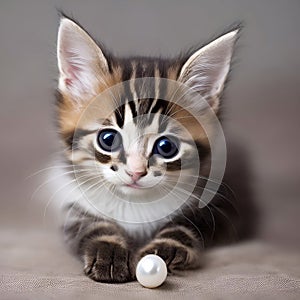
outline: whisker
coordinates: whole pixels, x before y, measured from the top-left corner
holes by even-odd
[[[203,247],[204,247],[204,239],[203,235],[200,230],[196,225],[197,224],[193,224],[195,223],[187,217],[185,215],[183,211],[182,207],[180,207],[181,213],[188,222],[190,222],[199,234],[200,235]],[[175,189],[172,189],[168,192],[175,195],[176,198],[179,195],[176,195],[176,191],[173,190]],[[193,211],[192,207],[189,206],[192,210]],[[186,203],[187,205],[187,202]]]
[[[32,202],[36,195],[41,189],[42,188],[46,185],[52,182],[58,178],[66,175],[74,173],[73,169],[72,171],[65,172],[58,175],[54,177],[47,180],[38,186],[33,193],[30,199],[30,202]],[[89,171],[83,170],[81,171],[83,172],[87,172]]]
[[[194,186],[194,184],[192,184],[185,182],[181,182],[181,184],[190,186],[201,189],[207,191],[211,193],[219,196],[230,203],[234,208],[235,209],[234,205],[226,196],[222,194],[218,191],[209,189],[210,188],[200,186],[198,185]],[[177,181],[174,181],[166,179],[165,182],[173,183],[177,183]],[[201,200],[202,202],[204,201],[202,200]]]
[[[184,174],[180,174],[180,176],[189,177],[194,177],[202,179],[213,183],[218,184],[227,188],[235,197],[236,199],[236,195],[235,193],[230,186],[223,181],[219,181],[211,179],[211,178],[200,175]]]
[[[33,174],[29,175],[25,178],[25,180],[29,179],[41,173],[42,172],[44,172],[51,169],[62,168],[74,168],[74,165],[62,165],[58,166],[52,166],[44,168],[34,172]]]
[[[193,226],[199,234],[201,238],[202,247],[205,248],[205,241],[204,237],[199,228],[192,220],[185,215],[182,208],[180,208],[181,212],[181,213],[186,220],[191,224],[193,225]]]
[[[212,214],[214,225],[214,231],[212,232],[215,232],[215,218],[210,206],[220,213],[227,221],[232,227],[234,231],[236,236],[238,236],[238,231],[234,224],[226,214],[217,206],[212,202],[211,202],[205,206],[208,210],[209,209],[211,216]],[[199,201],[201,201],[201,199],[195,195],[193,194],[191,194],[191,195],[184,190],[178,187],[176,188],[179,189],[183,192],[186,192],[186,194],[195,199]],[[239,216],[239,212],[237,208],[233,205],[232,206],[235,210],[235,211]],[[229,201],[227,201],[231,204],[233,204]],[[187,205],[189,205],[188,203],[187,201]],[[226,200],[228,199],[226,198],[225,198]]]
[[[235,193],[230,187],[230,186],[223,182],[219,182],[206,177],[200,175],[198,176],[190,175],[186,174],[182,174],[179,176],[184,177],[190,177],[202,179],[219,185],[220,187],[224,187],[226,189],[231,193],[233,200],[236,200],[237,198],[236,194]],[[225,200],[232,204],[232,205],[235,209],[233,201],[231,201],[224,195],[217,191],[217,192],[206,187],[205,187],[207,191],[213,192],[220,196]],[[198,185],[195,186],[198,188],[203,188],[201,189],[205,188]],[[187,182],[186,184],[188,184]]]
[[[46,206],[44,210],[44,219],[46,215],[46,212],[50,204],[55,197],[55,195],[68,186],[75,182],[80,178],[85,178],[90,176],[86,174],[79,177],[73,179],[67,183],[62,186],[57,190],[55,192],[47,202]],[[62,199],[62,205],[63,205],[68,196],[77,188],[78,188],[77,184],[75,187],[71,189],[67,195]],[[93,179],[93,177],[85,181],[84,182],[84,183],[89,181]]]
[[[67,224],[68,220],[68,219],[73,210],[74,207],[80,199],[77,199],[72,205],[69,209],[65,219],[65,223],[64,228],[64,230]],[[91,177],[90,180],[87,180],[81,183],[74,188],[71,192],[75,190],[77,188],[81,189],[80,188],[80,186],[84,185],[87,182],[91,180],[94,180],[98,178],[99,177],[93,176],[95,177]],[[86,209],[85,214],[88,212],[88,209]],[[87,192],[90,188],[91,187],[84,191]],[[99,183],[99,182],[100,181],[96,182]],[[82,206],[81,209],[83,209]]]
[[[177,191],[179,190],[184,193],[190,197],[194,198],[200,202],[203,202],[201,198],[200,198],[195,195],[189,193],[185,190],[180,188],[180,187],[176,186],[178,187],[176,187]],[[213,232],[212,236],[214,234],[216,227],[215,218],[211,209],[208,205],[204,206],[208,209],[211,215],[213,223]],[[187,201],[184,203],[188,205],[188,201]],[[176,191],[176,190],[174,191],[174,190],[173,188],[172,192],[177,192]]]
[[[96,177],[92,177],[94,178],[90,178],[94,180],[97,179],[101,179],[97,181],[93,184],[88,187],[84,192],[87,193],[89,191],[95,186],[103,181],[103,183],[98,187],[96,188],[99,189],[105,184],[106,184],[106,183],[103,178]],[[69,212],[66,217],[65,222],[65,224],[64,229],[68,221],[69,215],[71,213],[74,206],[77,202],[77,201],[75,202],[74,200],[74,204],[69,208]],[[83,183],[80,184],[82,185],[86,183],[87,182],[89,181],[87,181]],[[86,213],[88,212],[86,208]]]

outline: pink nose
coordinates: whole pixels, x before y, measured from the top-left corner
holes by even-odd
[[[145,176],[147,173],[146,171],[140,172],[126,171],[127,174],[131,177],[134,182],[138,181],[141,177]]]

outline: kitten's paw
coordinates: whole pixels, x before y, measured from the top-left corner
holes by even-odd
[[[153,241],[140,250],[139,254],[139,258],[140,258],[148,254],[155,254],[161,257],[166,263],[169,272],[172,273],[178,270],[182,270],[190,268],[189,263],[189,248],[183,245],[178,242],[161,241],[158,239]]]
[[[121,283],[130,281],[134,280],[134,276],[130,270],[129,263],[129,251],[122,243],[105,241],[101,240],[91,242],[86,248],[83,256],[84,260],[84,271],[87,276],[96,281],[102,282],[113,283]]]

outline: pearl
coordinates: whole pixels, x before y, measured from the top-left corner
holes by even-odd
[[[144,256],[138,263],[136,269],[136,275],[138,282],[142,285],[147,288],[155,288],[159,286],[166,280],[167,274],[167,269],[166,264],[162,258],[158,256],[153,254],[151,254]]]

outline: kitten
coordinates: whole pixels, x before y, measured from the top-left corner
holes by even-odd
[[[203,248],[214,244],[236,240],[242,235],[244,229],[238,202],[228,187],[221,181],[226,161],[220,161],[221,168],[211,176],[213,170],[212,165],[219,159],[213,159],[216,136],[222,136],[218,121],[221,95],[228,75],[239,28],[235,28],[194,52],[171,59],[145,57],[117,58],[96,43],[85,30],[72,20],[62,17],[58,34],[58,67],[60,73],[58,91],[57,111],[59,131],[65,147],[64,155],[67,166],[60,171],[66,173],[63,177],[70,188],[67,198],[62,200],[66,218],[64,230],[67,242],[83,262],[85,275],[97,281],[106,282],[125,282],[135,279],[135,267],[138,260],[146,254],[155,253],[164,259],[170,272],[200,267]],[[226,158],[226,149],[223,144],[219,158]]]

